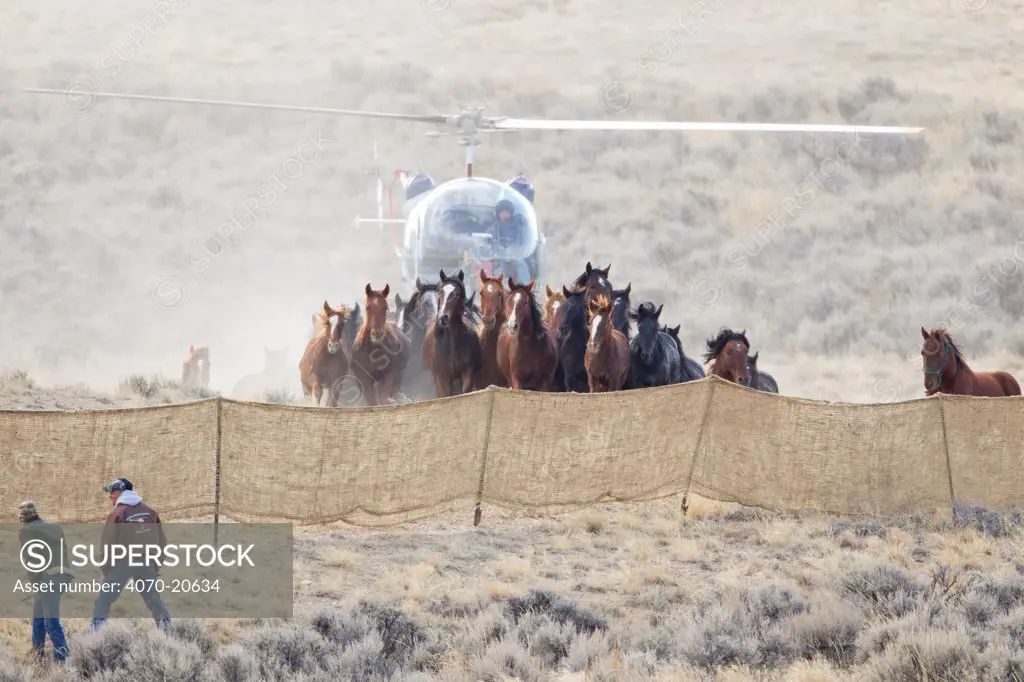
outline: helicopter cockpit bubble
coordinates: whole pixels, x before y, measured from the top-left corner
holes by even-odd
[[[419,224],[420,248],[425,260],[448,256],[456,258],[469,251],[472,258],[483,260],[524,260],[532,256],[540,239],[534,208],[519,192],[505,184],[486,178],[463,178],[445,183],[435,189],[417,209],[422,220],[407,223],[406,247],[414,247],[416,236],[407,232]],[[514,210],[508,224],[498,225],[495,207],[502,199],[510,202]],[[485,234],[493,235],[491,239],[483,238]]]

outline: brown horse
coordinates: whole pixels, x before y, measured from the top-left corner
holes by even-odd
[[[324,301],[323,312],[318,314],[318,327],[316,337],[309,341],[299,364],[300,378],[305,398],[314,397],[317,407],[321,404],[322,396],[326,388],[327,396],[326,407],[340,407],[339,397],[342,387],[342,380],[349,371],[350,363],[348,352],[342,340],[342,330],[351,315],[351,309],[344,305],[336,309]],[[337,318],[332,330],[330,321],[332,317]]]
[[[505,311],[507,320],[501,331],[498,344],[498,364],[512,389],[551,391],[558,359],[554,337],[544,323],[539,303],[534,295],[535,277],[527,283],[518,283],[510,279]]]
[[[1015,396],[1021,395],[1021,389],[1014,377],[1005,371],[975,372],[967,364],[960,348],[952,339],[948,331],[943,328],[934,329],[929,332],[922,327],[921,332],[924,341],[922,351],[925,390],[928,396],[939,393],[992,397]]]
[[[749,380],[748,354],[750,346],[744,330],[737,332],[730,329],[722,329],[716,337],[710,338],[706,341],[707,352],[704,356],[705,362],[713,362],[708,374],[718,376],[735,383],[747,384]]]
[[[546,284],[546,299],[544,313],[545,311],[544,319],[549,329],[553,332],[557,330],[561,319],[560,313],[566,300],[565,294],[561,291],[552,290],[551,286]]]
[[[196,346],[190,344],[188,357],[182,362],[182,387],[187,388],[209,388],[210,359],[208,346],[204,345]]]
[[[498,342],[505,319],[506,292],[503,284],[504,276],[491,277],[481,269],[480,303],[482,322],[479,332],[481,352],[481,365],[477,377],[476,388],[484,389],[491,385],[508,388],[508,382],[498,366],[497,357]]]
[[[610,262],[605,269],[594,268],[589,260],[586,264],[584,272],[575,279],[572,288],[586,288],[586,298],[588,302],[593,299],[596,294],[600,293],[609,298],[614,298],[612,283],[608,279],[611,266]]]
[[[353,344],[352,361],[352,373],[362,392],[363,402],[368,405],[380,405],[397,402],[395,398],[401,386],[402,377],[410,357],[410,339],[396,324],[388,319],[389,307],[387,298],[390,292],[389,283],[380,291],[373,290],[371,284],[367,283],[365,289],[365,318]]]
[[[433,374],[437,398],[446,397],[472,391],[481,362],[480,340],[476,331],[464,316],[467,301],[463,270],[459,270],[455,276],[448,277],[442,268],[438,284],[439,298],[437,315],[427,329],[422,348],[423,361]]]
[[[588,384],[590,393],[616,391],[622,389],[627,378],[629,367],[629,346],[625,335],[615,328],[612,321],[613,301],[599,292],[589,303],[587,313],[588,326],[590,330],[584,362],[588,377]]]

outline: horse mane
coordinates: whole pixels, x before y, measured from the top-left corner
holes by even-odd
[[[329,316],[322,310],[316,312],[316,337],[325,336],[329,336],[331,329]]]
[[[647,318],[655,318],[657,315],[657,308],[653,302],[645,301],[638,306],[635,311],[630,311],[628,315],[630,318],[638,322]]]
[[[727,343],[736,340],[742,341],[749,350],[750,344],[745,334],[726,328],[721,329],[716,337],[708,338],[706,342],[707,351],[704,355],[705,362],[711,361],[720,353]]]
[[[949,343],[952,349],[955,360],[958,366],[968,368],[963,352],[958,344],[952,337],[949,331],[943,327],[933,329],[929,331],[930,335],[937,336],[945,342]]]
[[[515,292],[521,292],[526,294],[530,312],[531,322],[538,337],[543,336],[547,331],[543,321],[543,315],[541,307],[533,291],[528,285],[528,283],[519,283],[517,282],[515,286],[510,288],[508,295],[511,299]]]

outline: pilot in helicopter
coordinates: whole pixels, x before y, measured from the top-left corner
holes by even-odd
[[[496,217],[488,229],[488,233],[492,235],[499,254],[505,246],[515,244],[519,239],[523,218],[516,213],[514,203],[508,199],[501,199],[495,206]],[[511,259],[502,259],[499,255],[497,269],[491,274],[496,275],[503,274],[508,278],[513,279],[517,282],[527,282],[532,278],[529,269],[525,263],[519,260]]]

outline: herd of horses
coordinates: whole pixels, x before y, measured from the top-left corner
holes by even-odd
[[[538,299],[535,280],[520,282],[479,272],[479,290],[468,297],[464,271],[450,275],[441,270],[437,283],[418,280],[408,300],[395,293],[393,310],[389,304],[390,284],[378,291],[366,283],[364,305],[333,307],[326,301],[313,318],[314,331],[299,365],[303,393],[317,404],[338,407],[347,382],[357,381],[359,401],[368,406],[452,396],[495,385],[528,391],[592,393],[637,389],[699,380],[706,376],[703,365],[685,354],[679,335],[680,326],[671,327],[661,321],[662,306],[646,300],[631,307],[631,284],[616,290],[609,279],[611,265],[597,269],[589,262],[572,284],[555,291],[548,285],[543,305]],[[1018,382],[1006,371],[975,372],[970,367],[946,328],[923,329],[922,364],[926,394],[942,393],[996,397],[1022,394]],[[707,373],[760,391],[779,393],[778,384],[771,375],[758,369],[759,353],[752,353],[746,330],[723,329],[706,341]]]
[[[596,268],[588,261],[582,274],[559,291],[546,286],[546,301],[539,301],[535,281],[519,282],[480,271],[478,293],[468,294],[463,270],[450,275],[441,270],[437,282],[416,281],[415,289],[406,301],[396,292],[393,309],[389,303],[390,284],[377,291],[367,282],[363,305],[333,307],[325,300],[322,310],[313,315],[314,332],[299,363],[303,393],[318,405],[338,407],[347,382],[356,382],[362,404],[381,405],[412,399],[442,398],[495,386],[531,391],[593,393],[662,386],[705,378],[703,365],[685,354],[679,335],[680,326],[670,327],[661,321],[662,306],[646,301],[631,307],[631,282],[623,289],[615,289],[609,278],[611,266]],[[758,369],[758,353],[752,353],[744,330],[723,329],[707,341],[708,373],[763,391],[778,393],[778,385],[771,375]]]
[[[495,386],[531,391],[593,393],[653,387],[696,380],[706,377],[703,365],[685,354],[679,335],[680,326],[671,327],[661,321],[662,306],[645,300],[634,308],[631,304],[631,282],[623,289],[614,289],[609,279],[611,264],[601,270],[589,263],[571,285],[554,290],[548,285],[543,306],[535,293],[535,281],[517,282],[479,272],[479,304],[475,292],[468,297],[463,270],[449,276],[442,269],[437,283],[416,280],[414,292],[406,299],[396,292],[393,309],[389,304],[390,285],[376,291],[367,282],[363,305],[333,307],[325,300],[322,310],[313,314],[313,332],[299,365],[303,394],[317,405],[341,407],[343,392],[356,381],[358,401],[368,406],[445,397]],[[929,396],[938,393],[994,397],[1022,395],[1019,383],[1007,371],[974,372],[947,328],[922,329],[922,365],[925,393]],[[776,379],[758,368],[759,353],[753,353],[745,332],[726,328],[706,341],[705,363],[711,363],[707,373],[761,391],[779,393]],[[210,362],[208,346],[191,346],[182,367],[182,386],[209,388]]]

